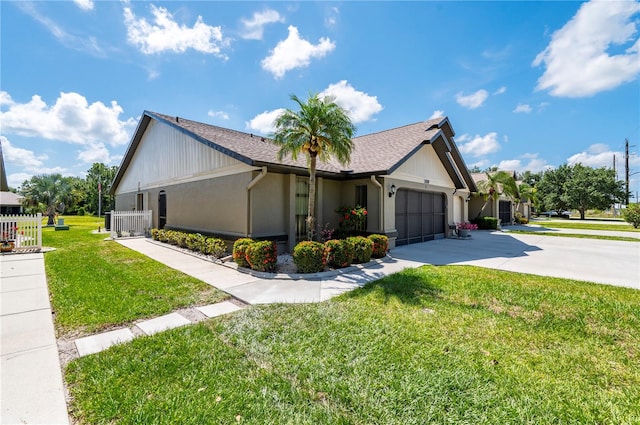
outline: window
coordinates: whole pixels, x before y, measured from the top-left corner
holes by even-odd
[[[144,210],[143,193],[139,193],[137,194],[136,203],[136,210],[140,211]]]

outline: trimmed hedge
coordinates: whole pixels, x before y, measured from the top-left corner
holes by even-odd
[[[226,249],[226,244],[222,239],[211,237],[207,237],[198,233],[188,233],[174,230],[152,229],[151,234],[152,239],[154,240],[188,249],[218,258],[222,257],[225,253]]]
[[[362,236],[354,236],[346,239],[348,243],[352,244],[354,252],[354,256],[353,263],[365,263],[370,261],[371,259],[374,243],[374,242],[366,237]]]
[[[248,268],[251,266],[246,259],[246,251],[248,247],[255,241],[249,238],[240,238],[234,242],[232,255],[234,260],[238,266]]]
[[[481,217],[471,220],[472,223],[477,224],[479,229],[486,230],[496,230],[498,227],[498,219],[494,217]]]
[[[329,267],[336,268],[341,268],[349,266],[353,260],[354,256],[354,249],[352,244],[345,240],[333,239],[328,241],[324,244],[326,263]]]
[[[245,246],[245,259],[253,270],[265,272],[270,272],[275,271],[277,260],[277,245],[275,241],[258,241]]]
[[[388,250],[388,237],[385,235],[376,234],[372,234],[367,237],[373,242],[373,246],[372,257],[375,258],[381,258],[385,256]]]
[[[325,266],[325,245],[319,242],[309,241],[304,241],[299,243],[295,246],[292,254],[294,262],[300,273],[314,273],[322,271]]]

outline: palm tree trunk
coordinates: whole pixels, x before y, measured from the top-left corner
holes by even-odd
[[[309,191],[308,206],[307,229],[307,233],[309,241],[313,240],[315,227],[315,213],[316,181],[316,155],[310,155],[309,172]]]

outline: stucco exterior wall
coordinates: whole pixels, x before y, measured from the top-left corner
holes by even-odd
[[[158,200],[160,191],[164,190],[166,194],[167,210],[166,227],[240,237],[245,235],[247,222],[247,203],[246,186],[251,181],[253,172],[246,173],[224,176],[152,189],[139,192],[121,193],[116,195],[116,210],[130,210],[135,208],[137,193],[147,194],[148,204],[145,208],[153,210],[153,223],[154,227],[158,226]]]
[[[252,214],[249,232],[251,237],[261,237],[279,235],[286,235],[288,232],[288,214],[287,214],[289,202],[289,175],[271,173],[267,173],[250,191],[250,201]],[[253,176],[260,175],[256,171]]]

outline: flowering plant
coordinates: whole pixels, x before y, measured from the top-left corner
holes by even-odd
[[[10,227],[6,230],[2,232],[2,241],[7,241],[15,239],[18,229],[18,227],[14,225]]]
[[[349,235],[358,232],[364,232],[366,229],[367,209],[358,205],[354,207],[348,207],[344,206],[336,209],[335,211],[340,215],[339,226],[339,233],[342,235]]]
[[[459,230],[477,230],[479,225],[471,223],[467,222],[464,222],[460,223],[456,223],[456,228]]]

